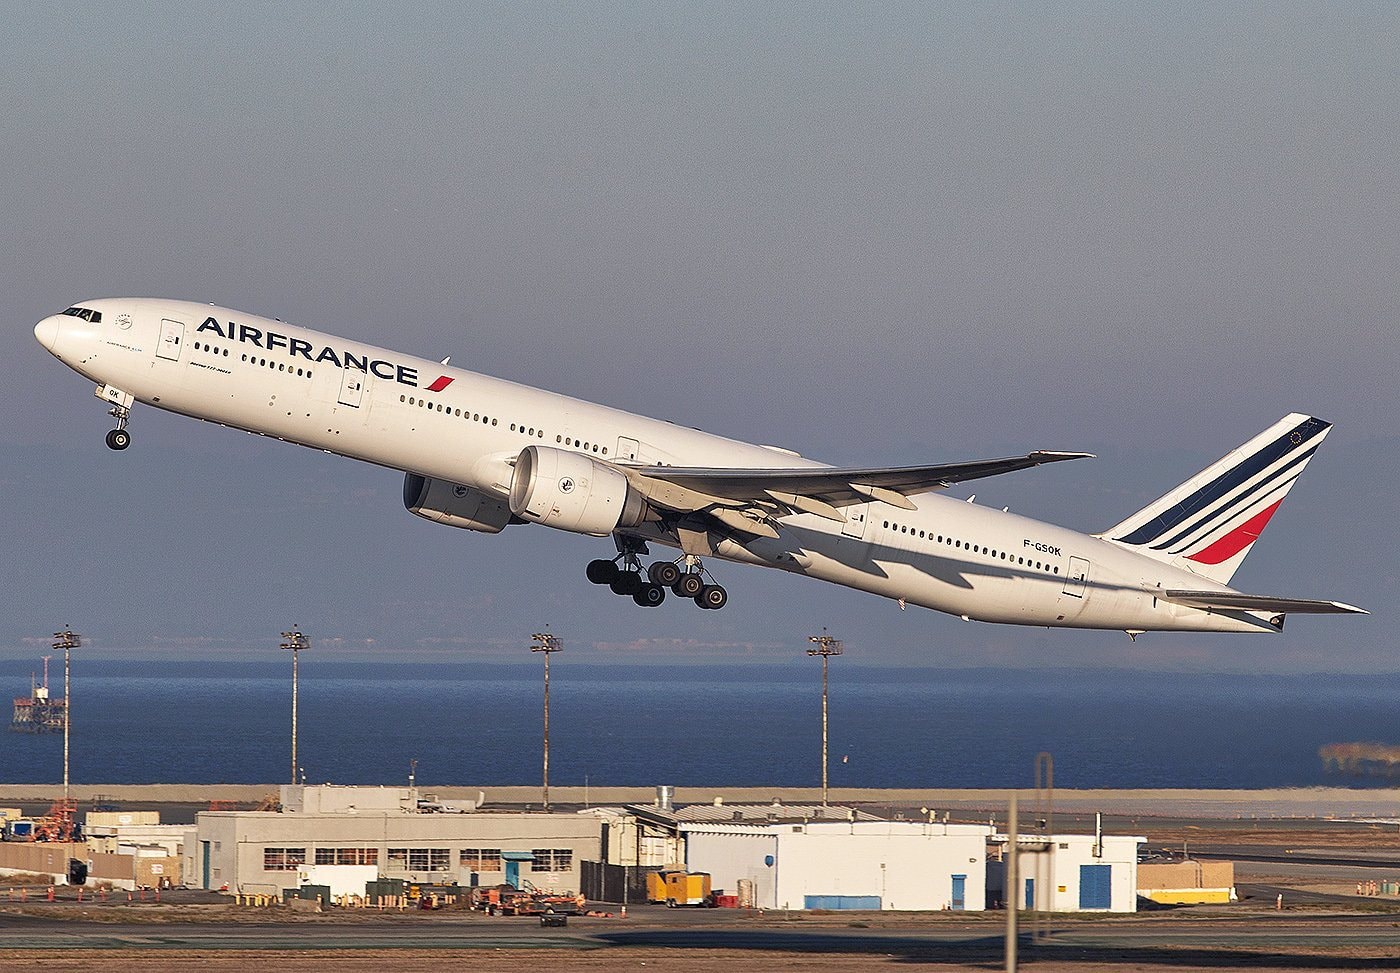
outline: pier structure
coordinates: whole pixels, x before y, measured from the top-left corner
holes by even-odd
[[[35,733],[63,732],[67,707],[67,697],[56,698],[51,695],[48,674],[48,664],[52,656],[43,656],[43,674],[42,683],[31,675],[31,689],[28,696],[21,696],[13,698],[13,713],[10,727],[13,731]]]

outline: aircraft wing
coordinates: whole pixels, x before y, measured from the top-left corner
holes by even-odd
[[[1270,611],[1288,613],[1351,613],[1370,614],[1366,610],[1335,601],[1282,598],[1224,591],[1164,590],[1159,595],[1172,603],[1203,609]]]
[[[645,477],[665,480],[706,495],[737,501],[766,501],[775,493],[806,497],[837,507],[878,499],[906,509],[914,509],[907,496],[947,487],[954,483],[1006,473],[1059,461],[1092,457],[1087,453],[1038,451],[1023,456],[914,467],[759,469],[697,468],[659,466],[638,468],[636,472]]]
[[[651,501],[675,511],[707,513],[736,530],[766,536],[776,536],[770,517],[796,512],[811,513],[839,523],[847,519],[839,508],[875,499],[908,510],[917,509],[908,496],[945,488],[951,484],[1066,460],[1091,457],[1086,453],[1040,451],[1014,457],[915,467],[746,469],[657,466],[620,467]]]

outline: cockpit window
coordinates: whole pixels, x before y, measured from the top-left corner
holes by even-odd
[[[95,324],[101,323],[102,317],[101,312],[93,309],[76,306],[67,308],[62,314],[78,317]]]

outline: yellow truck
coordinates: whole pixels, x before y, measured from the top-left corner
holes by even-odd
[[[647,878],[648,900],[655,903],[663,902],[670,908],[685,906],[713,907],[715,901],[711,886],[711,877],[709,873],[673,870],[650,873]]]

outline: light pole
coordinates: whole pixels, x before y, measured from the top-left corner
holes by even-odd
[[[830,657],[843,654],[843,643],[839,640],[829,636],[824,626],[821,636],[810,636],[808,640],[818,646],[807,650],[808,656],[819,656],[822,660],[822,806],[828,806],[828,667]]]
[[[52,647],[55,652],[62,648],[64,656],[64,707],[63,778],[63,794],[66,807],[70,797],[70,777],[69,770],[71,705],[70,650],[81,646],[81,638],[66,626],[63,631],[54,633]]]
[[[299,673],[298,658],[299,652],[310,647],[309,639],[295,624],[291,632],[282,632],[280,648],[292,652],[292,699],[291,722],[291,782],[294,786],[298,781],[298,755],[297,751],[298,733],[298,689]]]
[[[543,653],[544,665],[543,730],[543,780],[542,799],[544,808],[548,811],[549,805],[549,674],[550,654],[562,650],[563,646],[559,639],[547,631],[543,633],[536,633],[531,636],[535,643],[531,647],[531,651]]]

